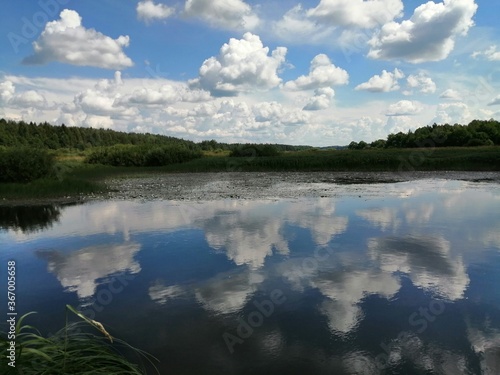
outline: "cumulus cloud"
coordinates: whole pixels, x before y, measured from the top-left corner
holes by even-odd
[[[184,12],[186,16],[199,18],[205,21],[212,26],[228,29],[236,29],[253,30],[259,23],[259,19],[252,9],[250,5],[241,0],[187,0],[185,6]]]
[[[6,81],[0,82],[0,103],[6,104],[14,96],[15,90],[15,86],[12,81],[7,80]]]
[[[483,57],[490,61],[500,61],[500,51],[496,51],[498,47],[495,45],[491,45],[487,50],[483,51],[477,51],[472,54],[473,59],[474,58]]]
[[[330,28],[325,25],[318,24],[316,20],[308,18],[301,4],[298,4],[284,14],[281,19],[273,23],[272,28],[274,34],[280,39],[292,43],[303,42],[310,43],[317,43],[322,41],[331,36],[335,29]]]
[[[138,19],[148,23],[152,21],[158,20],[165,19],[171,16],[175,13],[174,9],[163,4],[155,4],[153,0],[146,0],[139,2],[136,8]]]
[[[366,82],[359,85],[355,87],[355,90],[362,90],[372,92],[386,92],[395,91],[400,89],[399,80],[405,77],[404,73],[400,69],[395,69],[393,73],[383,70],[381,75],[376,75],[372,77]]]
[[[400,0],[373,0],[369,1],[361,0],[321,0],[317,7],[307,10],[307,16],[328,24],[335,27],[340,26],[370,29],[384,24],[403,14],[403,2]]]
[[[421,112],[423,108],[421,104],[416,101],[402,100],[398,102],[390,105],[386,113],[386,116],[410,116],[415,115]]]
[[[34,90],[29,90],[16,95],[12,97],[9,104],[10,104],[16,107],[24,108],[29,107],[41,109],[48,109],[48,104],[46,98],[41,94]]]
[[[290,90],[306,90],[329,87],[336,85],[346,85],[349,81],[349,75],[346,70],[335,66],[326,54],[320,54],[314,57],[311,62],[309,74],[301,76],[295,80],[286,82],[283,88]]]
[[[499,95],[490,102],[489,101],[488,106],[500,105],[500,95]]]
[[[457,123],[461,124],[471,122],[471,114],[468,105],[462,102],[454,102],[452,103],[445,103],[439,104],[436,111],[436,115],[432,122],[439,124],[453,124]]]
[[[414,89],[421,93],[427,94],[434,93],[437,88],[435,82],[423,72],[421,72],[416,75],[412,75],[408,76],[407,80],[407,84],[410,89]]]
[[[321,110],[330,107],[333,98],[336,92],[330,87],[326,87],[324,88],[320,88],[315,91],[315,95],[311,98],[307,104],[303,109],[310,111]]]
[[[121,69],[129,67],[133,65],[132,60],[123,53],[123,48],[129,45],[129,36],[119,36],[116,40],[93,29],[87,29],[81,24],[82,19],[76,11],[65,9],[60,14],[60,19],[47,23],[44,30],[37,41],[33,42],[34,54],[22,60],[24,64],[45,64],[53,61],[81,66],[91,66],[109,69]]]
[[[268,90],[280,84],[281,80],[277,74],[278,69],[284,62],[287,51],[286,47],[278,47],[269,55],[269,48],[264,46],[259,36],[246,32],[241,39],[232,39],[221,47],[219,55],[205,60],[199,71],[199,78],[189,81],[191,87],[200,87],[210,92],[214,96],[234,96],[241,92],[247,92],[257,90]]]
[[[440,98],[445,99],[453,100],[458,101],[462,99],[462,98],[459,92],[453,89],[448,89],[441,93]]]
[[[413,63],[420,63],[430,61],[439,61],[445,59],[450,54],[454,47],[456,37],[460,35],[466,35],[468,31],[474,24],[472,19],[478,7],[474,0],[443,0],[442,4],[430,1],[416,8],[411,18],[400,23],[392,21],[385,24],[374,36],[369,42],[371,48],[368,54],[369,58],[387,60],[401,60]]]

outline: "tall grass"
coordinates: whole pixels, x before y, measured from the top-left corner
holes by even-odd
[[[389,171],[396,172],[412,170],[500,170],[500,147],[494,147],[421,149],[381,149],[303,152],[287,153],[272,157],[250,157],[242,158],[220,157],[207,157],[176,165],[164,166],[163,171],[176,172],[266,171]]]
[[[9,366],[6,355],[9,345],[6,339],[0,339],[0,349],[2,353],[0,360],[0,374],[12,374],[38,375],[81,374],[114,374],[135,375],[146,374],[145,363],[147,363],[158,373],[152,361],[157,361],[154,357],[134,347],[119,339],[112,337],[100,323],[85,317],[73,308],[67,304],[66,309],[66,324],[60,331],[48,337],[43,337],[34,327],[24,324],[25,319],[33,313],[26,314],[19,319],[16,325],[16,356],[15,367]],[[75,314],[81,320],[74,322],[69,321],[69,313]],[[138,360],[140,364],[133,363],[127,358],[132,355]]]

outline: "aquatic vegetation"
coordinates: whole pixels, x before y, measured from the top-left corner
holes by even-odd
[[[25,324],[25,320],[34,312],[23,315],[16,324],[15,347],[15,356],[14,361],[5,355],[1,355],[0,366],[0,374],[37,374],[120,374],[139,375],[146,374],[146,364],[158,374],[154,363],[157,359],[117,338],[112,337],[101,323],[87,318],[67,304],[66,309],[66,324],[60,331],[48,337],[43,337],[35,327]],[[10,343],[7,339],[7,335],[2,334],[0,341],[0,350],[4,353],[8,352]],[[69,322],[69,312],[75,315],[80,319],[75,322]],[[136,364],[127,359],[131,356],[135,356],[141,364]],[[96,329],[100,335],[95,334]]]

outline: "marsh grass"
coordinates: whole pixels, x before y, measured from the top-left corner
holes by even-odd
[[[33,313],[26,314],[19,319],[16,326],[16,357],[15,368],[8,365],[8,358],[3,354],[7,352],[8,344],[2,335],[0,342],[0,347],[2,354],[0,361],[0,374],[48,375],[77,374],[116,374],[133,375],[146,374],[146,365],[158,374],[154,363],[157,359],[117,338],[112,337],[100,323],[85,317],[73,308],[67,304],[66,309],[66,324],[60,331],[48,337],[43,337],[36,328],[24,323],[25,319]],[[80,320],[75,322],[70,322],[69,313],[75,314]],[[139,364],[131,362],[132,357],[138,360]]]

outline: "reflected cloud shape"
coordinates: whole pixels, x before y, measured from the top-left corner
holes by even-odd
[[[149,287],[148,292],[149,295],[152,300],[160,304],[165,304],[168,300],[177,298],[182,295],[186,293],[184,289],[180,286],[176,285],[167,286],[163,285],[161,281],[157,280],[154,284]]]
[[[405,237],[394,237],[372,238],[367,241],[371,259],[379,262],[382,269],[388,272],[402,272],[408,274],[414,285],[434,292],[450,300],[461,299],[469,283],[469,279],[463,261],[461,257],[452,258],[450,251],[450,243],[441,237],[419,236],[407,236]]]
[[[500,330],[491,328],[486,323],[484,328],[480,329],[468,327],[467,334],[472,347],[474,349],[475,353],[479,355],[482,374],[487,375],[495,375],[500,374]]]
[[[393,371],[403,364],[411,364],[411,368],[417,373],[427,373],[447,375],[469,374],[468,362],[464,355],[458,354],[453,350],[445,348],[434,342],[423,341],[419,336],[412,332],[406,332],[402,331],[397,338],[393,340],[385,346],[387,353],[380,349],[384,360],[376,362],[380,371],[384,369],[392,369]],[[373,357],[369,358],[373,361]]]
[[[386,231],[390,229],[394,231],[398,229],[403,221],[398,217],[398,210],[394,208],[383,207],[381,208],[371,208],[362,210],[358,210],[354,213],[360,217],[366,220],[376,227],[379,227],[382,231]]]
[[[357,269],[340,264],[336,264],[335,268],[329,268],[329,264],[337,262],[326,260],[318,264],[318,268],[306,268],[303,260],[292,259],[278,266],[277,270],[291,285],[293,289],[301,292],[306,288],[313,288],[318,290],[325,298],[319,307],[320,312],[327,317],[330,330],[337,333],[347,334],[356,327],[363,317],[363,312],[359,305],[366,296],[375,294],[388,299],[392,298],[400,290],[400,282],[395,276],[377,269]]]
[[[206,239],[209,245],[213,248],[217,250],[225,251],[228,258],[238,265],[242,265],[246,264],[255,269],[262,267],[266,257],[273,255],[273,248],[278,254],[286,255],[289,253],[288,242],[284,237],[281,231],[282,224],[280,220],[261,213],[252,206],[250,210],[244,209],[238,209],[231,211],[227,211],[212,218],[208,219],[202,224]]]
[[[141,267],[134,257],[141,250],[141,245],[137,243],[128,243],[120,245],[101,245],[88,247],[68,253],[57,251],[37,251],[37,255],[48,262],[47,270],[54,274],[65,289],[70,292],[76,292],[80,300],[93,296],[99,283],[98,280],[103,279],[113,274],[127,272],[134,274],[141,272]]]
[[[318,246],[325,246],[335,236],[340,234],[346,231],[348,224],[348,217],[335,217],[335,202],[330,198],[319,198],[309,200],[300,204],[295,204],[289,207],[286,213],[285,220],[300,227],[305,228],[310,230],[314,241]]]
[[[327,299],[321,304],[320,311],[328,318],[329,324],[329,328],[333,331],[337,331],[343,333],[347,333],[356,327],[363,316],[362,310],[359,304],[366,296],[375,294],[388,299],[394,296],[400,288],[399,281],[391,275],[377,270],[361,270],[357,271],[345,269],[346,270],[333,270],[327,273],[323,272],[319,273],[311,282],[311,286],[317,288]]]
[[[258,273],[248,270],[238,273],[230,272],[222,273],[204,282],[203,285],[195,289],[195,296],[198,302],[206,309],[218,314],[227,314],[236,312],[242,309],[253,294],[257,291],[258,287],[264,280],[264,276]]]

